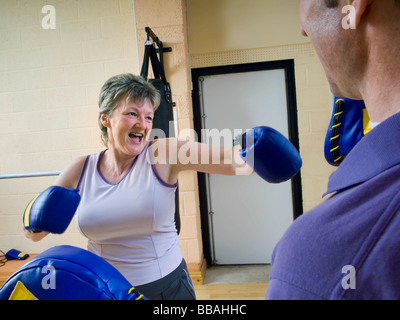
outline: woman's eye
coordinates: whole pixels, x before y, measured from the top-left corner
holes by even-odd
[[[148,122],[149,121],[153,121],[153,118],[151,117],[147,117]]]
[[[130,112],[129,115],[131,116],[135,116],[138,115],[134,112]]]

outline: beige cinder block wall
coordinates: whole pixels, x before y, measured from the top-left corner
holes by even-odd
[[[330,114],[329,89],[322,69],[309,41],[298,36],[298,0],[188,0],[188,16],[186,16],[186,0],[134,0],[136,15],[136,35],[133,11],[133,2],[129,0],[103,0],[51,1],[56,10],[56,30],[44,30],[40,24],[45,15],[40,12],[47,0],[0,0],[0,136],[0,174],[63,169],[74,157],[102,150],[97,124],[97,97],[101,86],[108,77],[121,72],[139,73],[145,38],[144,28],[149,25],[166,45],[174,50],[164,55],[167,75],[173,91],[173,98],[177,105],[178,125],[180,133],[193,128],[190,75],[190,68],[295,58],[299,129],[301,152],[304,162],[302,177],[304,210],[308,210],[320,202],[329,174],[334,170],[324,162],[322,144]],[[58,244],[69,244],[85,247],[87,241],[78,233],[73,222],[65,235],[49,237],[39,244],[26,241],[20,229],[22,212],[30,199],[54,181],[54,177],[43,178],[0,179],[0,249],[4,251],[15,247],[27,252],[38,252]],[[182,231],[180,236],[182,250],[191,270],[199,270],[203,260],[197,181],[197,174],[186,171],[179,178]]]
[[[52,1],[38,0],[0,0],[0,174],[61,170],[77,156],[93,153],[102,149],[97,122],[97,100],[100,89],[105,80],[115,74],[126,72],[138,73],[138,61],[132,0],[79,0],[75,1],[57,0]],[[54,181],[55,177],[0,179],[0,249],[4,251],[14,248],[30,253],[39,252],[59,244],[69,244],[86,248],[86,239],[81,236],[73,223],[63,236],[52,235],[37,244],[26,240],[21,230],[23,210],[34,195],[42,191]],[[49,4],[54,5],[56,16],[55,29],[43,29],[42,22],[46,15],[42,13],[43,6]]]
[[[225,65],[289,59],[294,59],[295,65],[296,88],[300,152],[303,160],[302,175],[303,207],[305,213],[322,201],[321,195],[325,192],[329,175],[333,172],[334,168],[328,165],[324,158],[323,149],[324,140],[330,117],[331,111],[329,87],[322,67],[308,38],[300,36],[299,4],[301,0],[188,0],[189,41],[191,57],[191,67],[196,68]]]
[[[139,54],[139,60],[142,62],[146,38],[145,27],[149,26],[163,43],[164,47],[172,47],[172,52],[164,53],[164,60],[166,75],[172,89],[173,100],[176,104],[176,109],[178,121],[178,130],[180,138],[189,139],[195,138],[189,133],[193,132],[193,117],[191,93],[191,85],[189,51],[187,33],[186,0],[134,0]],[[185,258],[192,276],[200,272],[204,260],[203,255],[197,177],[196,172],[188,171],[182,173],[179,177],[179,187],[181,226],[180,240],[182,253]],[[185,132],[190,134],[185,137]]]

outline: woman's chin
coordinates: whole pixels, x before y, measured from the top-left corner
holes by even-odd
[[[133,155],[137,155],[141,153],[143,150],[146,144],[143,140],[140,143],[136,142],[131,142],[129,145],[129,149]]]

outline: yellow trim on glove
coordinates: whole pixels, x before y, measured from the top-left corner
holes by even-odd
[[[22,282],[18,281],[14,289],[9,298],[9,300],[38,300],[38,298],[33,295],[25,286]]]
[[[365,135],[373,129],[371,127],[369,115],[367,109],[363,109],[363,123],[364,135]]]
[[[133,286],[128,292],[128,294],[132,293],[135,289]],[[142,293],[140,296],[135,299],[135,300],[139,300],[143,298],[144,297]]]
[[[25,227],[29,227],[30,223],[29,216],[30,218],[30,212],[34,202],[38,198],[40,194],[37,195],[37,196],[32,199],[25,210],[24,217],[24,225]]]

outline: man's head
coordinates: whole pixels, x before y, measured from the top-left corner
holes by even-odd
[[[330,8],[338,7],[340,2],[340,0],[324,0],[327,7]],[[400,0],[394,0],[397,4],[398,5],[400,4]],[[347,1],[350,2],[352,1]]]
[[[392,46],[400,49],[400,33],[396,32],[400,30],[400,0],[302,0],[300,6],[300,14],[302,34],[309,37],[313,44],[324,68],[333,94],[339,96],[355,99],[363,99],[363,92],[365,81],[370,80],[373,73],[383,61],[387,63],[395,58],[393,50],[388,51],[388,47]],[[350,14],[354,14],[355,24],[355,29],[343,28],[342,21]],[[341,9],[348,5],[352,6],[352,12]]]

